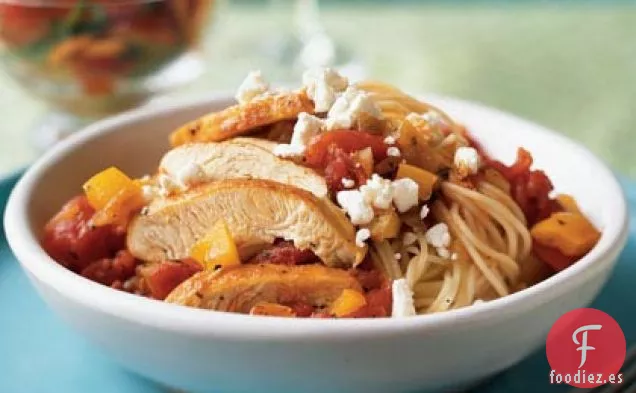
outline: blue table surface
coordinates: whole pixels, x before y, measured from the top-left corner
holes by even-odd
[[[3,228],[0,240],[0,393],[46,393],[53,392],[76,393],[161,393],[167,390],[152,382],[125,370],[110,360],[66,325],[50,311],[39,297],[18,265],[7,245]],[[636,281],[636,228],[631,224],[629,241],[609,282],[592,306],[608,313],[616,319],[624,331],[628,344],[636,344],[636,298],[630,290]],[[474,393],[544,392],[548,393],[568,391],[567,386],[548,385],[549,366],[543,348],[522,362],[474,389]],[[0,181],[0,208],[3,212],[6,199],[19,175],[15,175]],[[636,185],[624,180],[623,185],[629,201],[631,219],[636,215]]]

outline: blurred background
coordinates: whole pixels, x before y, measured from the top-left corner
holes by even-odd
[[[523,1],[378,1],[364,0],[332,1],[300,0],[225,1],[205,0],[82,0],[16,1],[0,0],[0,174],[27,165],[56,138],[84,123],[131,106],[190,96],[203,96],[219,90],[233,92],[249,70],[261,69],[269,79],[282,84],[297,83],[301,67],[314,64],[333,64],[354,78],[370,77],[385,80],[413,93],[432,92],[482,102],[533,120],[579,140],[623,174],[636,177],[636,77],[636,1]]]

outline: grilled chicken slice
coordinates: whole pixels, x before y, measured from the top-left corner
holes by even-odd
[[[328,189],[324,178],[310,169],[279,158],[266,149],[269,141],[244,138],[237,138],[237,140],[231,140],[219,143],[197,143],[184,145],[173,149],[164,156],[160,165],[160,171],[175,177],[182,168],[194,163],[200,168],[204,175],[197,178],[201,183],[215,180],[232,179],[265,179],[295,186],[308,191],[321,198],[327,195]]]
[[[341,210],[326,198],[320,198],[302,189],[267,180],[228,179],[201,185],[181,194],[152,202],[145,213],[136,217],[128,227],[127,242],[128,248],[135,257],[147,261],[173,260],[188,257],[193,244],[208,233],[213,225],[220,219],[224,219],[240,251],[245,250],[254,250],[254,246],[270,244],[277,238],[293,241],[295,247],[301,250],[311,249],[326,265],[348,267],[361,262],[367,250],[356,246],[354,229]]]
[[[302,302],[318,308],[323,308],[331,305],[344,289],[363,290],[357,280],[346,271],[317,265],[288,266],[267,264],[259,265],[242,265],[226,268],[216,271],[210,270],[201,272],[186,280],[171,292],[166,299],[167,302],[198,308],[243,313],[249,313],[253,306],[260,302],[287,303]]]
[[[313,113],[314,105],[304,91],[263,95],[243,105],[235,105],[218,112],[208,114],[181,127],[172,133],[170,140],[172,145],[176,146],[191,142],[218,142],[254,131],[259,127],[283,120],[296,118],[300,112]]]
[[[261,148],[269,152],[273,153],[274,149],[279,143],[270,140],[254,137],[235,137],[227,142],[231,143],[250,144]]]

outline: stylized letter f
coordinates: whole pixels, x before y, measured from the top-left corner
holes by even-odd
[[[575,344],[580,345],[576,350],[581,352],[581,361],[579,367],[579,369],[585,364],[586,360],[587,350],[595,350],[595,348],[587,345],[588,331],[593,330],[601,330],[602,325],[586,325],[580,327],[573,332],[572,339]],[[580,343],[578,340],[577,335],[582,332],[582,339]]]

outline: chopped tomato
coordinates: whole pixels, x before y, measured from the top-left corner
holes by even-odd
[[[136,259],[126,250],[122,250],[113,258],[104,258],[91,263],[81,271],[81,275],[91,280],[108,286],[112,286],[125,281],[134,276],[137,263]]]
[[[560,271],[572,265],[578,258],[577,256],[569,256],[565,255],[555,248],[542,245],[534,241],[533,244],[533,251],[536,257],[548,265],[556,271]]]
[[[166,261],[159,263],[144,270],[143,275],[150,293],[148,294],[153,298],[161,300],[166,298],[171,291],[184,281],[203,269],[195,260],[185,259],[180,261]]]
[[[319,262],[319,260],[315,254],[310,250],[298,250],[291,241],[280,241],[261,251],[253,257],[252,257],[248,263],[255,264],[265,264],[263,263],[290,265],[298,265]]]
[[[365,295],[367,304],[358,310],[346,316],[346,318],[370,318],[387,317],[391,315],[392,303],[392,297],[391,286],[385,285],[381,288],[372,290]]]
[[[300,302],[293,302],[295,303],[288,304],[286,305],[292,309],[297,317],[310,317],[314,311],[313,307],[310,305],[306,303]]]
[[[343,179],[349,179],[354,181],[353,187],[358,187],[367,182],[368,175],[363,167],[352,158],[350,154],[339,148],[333,145],[328,148],[328,162],[324,169],[324,176],[328,186],[329,190],[335,193],[344,189]]]
[[[309,145],[305,153],[306,164],[310,167],[323,171],[326,180],[330,190],[336,192],[345,189],[342,180],[346,178],[354,181],[354,188],[365,183],[369,175],[362,164],[356,161],[352,154],[370,147],[375,162],[379,162],[387,158],[387,146],[381,136],[361,131],[345,130],[339,130],[324,133],[314,138]]]
[[[99,227],[92,226],[90,221],[95,212],[84,196],[78,196],[69,201],[45,226],[42,243],[43,247],[51,257],[64,266],[76,272],[80,272],[92,262],[105,258],[113,258],[117,252],[125,247],[125,235],[110,225]]]
[[[511,166],[507,166],[502,163],[498,161],[492,161],[491,165],[500,172],[508,179],[513,179],[517,177],[521,176],[529,172],[533,161],[531,154],[526,150],[520,147],[517,152],[517,157],[515,162]]]
[[[519,147],[516,162],[511,166],[507,166],[498,161],[487,158],[490,165],[501,173],[511,185],[511,196],[517,203],[524,213],[529,226],[535,225],[535,223],[548,217],[553,213],[563,209],[555,199],[550,198],[549,194],[553,190],[553,186],[550,180],[542,170],[530,170],[533,160],[529,152]]]
[[[380,162],[387,157],[387,150],[388,146],[384,143],[383,137],[379,135],[375,135],[362,131],[340,130],[323,133],[314,138],[308,147],[305,154],[306,161],[309,166],[316,168],[324,168],[329,162],[329,157],[328,150],[331,145],[335,145],[340,149],[346,153],[352,153],[368,147],[372,149],[374,158],[376,162]]]
[[[370,270],[362,270],[357,268],[352,273],[356,278],[364,290],[367,291],[380,288],[385,281],[386,280],[380,271],[376,269]]]

